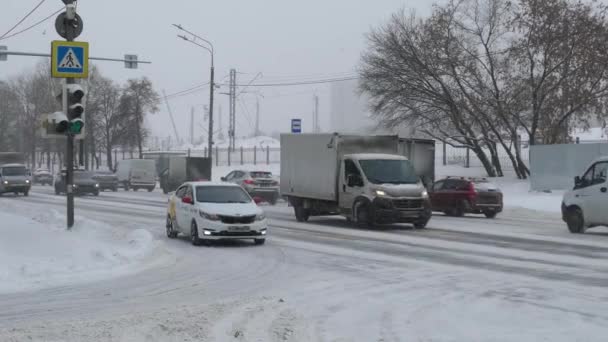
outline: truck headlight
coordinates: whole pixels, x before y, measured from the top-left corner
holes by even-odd
[[[95,187],[98,188],[99,188],[99,184],[95,184]]]
[[[426,199],[430,196],[428,196],[428,192],[427,190],[423,190],[421,194],[422,198]]]
[[[265,219],[266,219],[266,217],[264,213],[260,213],[262,214],[258,214],[256,217],[256,221],[261,221]]]
[[[25,183],[28,184],[30,183],[30,180],[26,180]]]
[[[3,183],[4,185],[8,185],[10,183],[8,181],[4,181]]]
[[[376,197],[377,196],[386,196],[386,192],[382,190],[375,190]]]
[[[219,221],[220,219],[220,217],[219,216],[215,214],[211,214],[203,212],[204,211],[199,211],[199,216],[203,218],[212,221]]]

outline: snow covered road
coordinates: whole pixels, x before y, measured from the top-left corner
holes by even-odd
[[[405,226],[372,231],[352,228],[340,218],[317,218],[306,224],[297,223],[288,207],[266,207],[271,223],[271,236],[266,246],[259,247],[249,243],[224,243],[211,248],[194,248],[185,239],[169,240],[164,238],[165,196],[159,193],[106,193],[96,197],[77,198],[77,215],[125,230],[147,229],[171,256],[171,262],[95,282],[57,286],[23,292],[0,293],[0,341],[150,341],[538,341],[604,341],[608,330],[608,315],[604,310],[608,295],[608,234],[602,229],[580,236],[569,234],[557,214],[509,209],[495,220],[472,217],[458,219],[435,215],[426,230],[413,230]],[[28,206],[40,211],[64,210],[65,197],[52,195],[49,188],[36,187],[29,198],[5,196],[0,202],[24,208]]]

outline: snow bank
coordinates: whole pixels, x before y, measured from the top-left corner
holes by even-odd
[[[0,293],[9,293],[84,282],[89,282],[136,272],[144,268],[163,254],[159,246],[160,242],[155,240],[150,232],[144,229],[125,229],[125,227],[114,227],[77,216],[76,224],[70,232],[65,229],[65,215],[56,211],[42,208],[37,212],[25,212],[23,208],[4,201],[0,210],[0,261]]]

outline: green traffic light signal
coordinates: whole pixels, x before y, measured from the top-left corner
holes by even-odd
[[[69,133],[76,135],[81,133],[84,126],[84,122],[80,120],[70,121]]]

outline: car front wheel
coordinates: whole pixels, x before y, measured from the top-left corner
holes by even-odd
[[[263,245],[265,243],[265,239],[254,239],[255,244],[258,245]]]
[[[579,234],[584,233],[585,229],[584,224],[584,217],[582,211],[578,208],[572,208],[574,209],[569,209],[566,215],[566,222],[568,226],[569,231],[574,234]]]
[[[196,246],[200,246],[202,241],[201,240],[199,237],[198,232],[197,226],[195,222],[192,222],[191,227],[191,241],[192,245]]]

